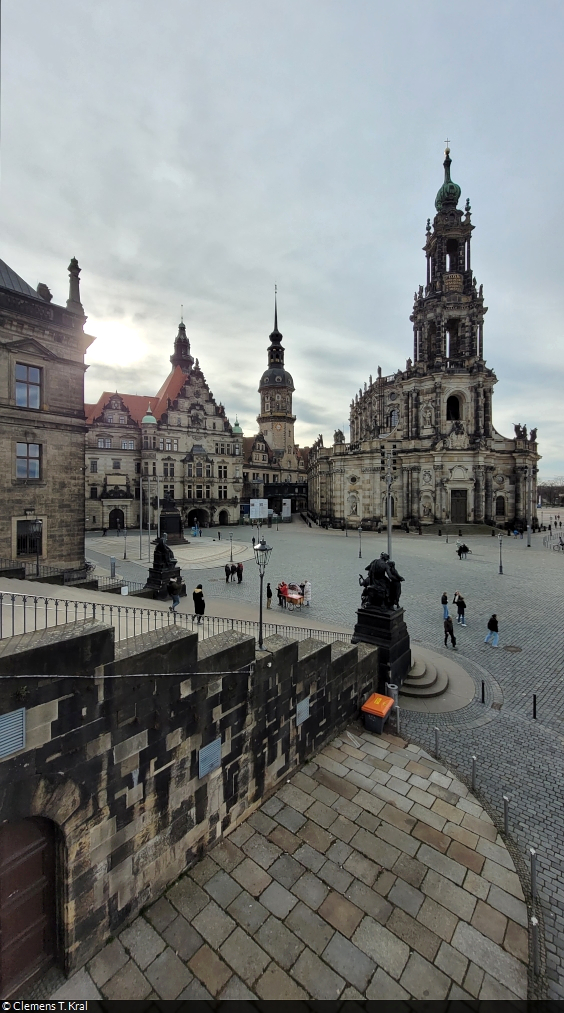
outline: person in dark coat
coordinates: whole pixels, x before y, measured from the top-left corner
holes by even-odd
[[[204,599],[202,585],[200,584],[193,590],[194,614],[193,618],[197,618],[197,622],[200,623],[201,619],[205,612],[205,601]]]
[[[231,568],[229,563],[225,563],[225,568],[226,582],[229,582],[230,577],[231,573]]]
[[[463,597],[457,590],[453,598],[453,602],[457,607],[457,623],[463,626],[466,626],[465,617],[465,613],[466,603]]]
[[[234,581],[237,574],[237,565],[234,563],[232,563],[230,569],[231,577],[231,581]]]
[[[443,619],[445,620],[449,617],[448,604],[448,597],[446,592],[444,592],[441,598],[441,603],[443,607]]]
[[[242,582],[243,576],[243,563],[239,562],[236,569],[237,571],[237,580],[239,584]]]
[[[266,592],[267,605],[267,609],[271,609],[271,603],[273,595],[270,583],[267,583]]]
[[[484,643],[491,642],[491,647],[498,647],[499,633],[497,614],[493,614],[487,624],[488,631]]]
[[[168,593],[172,598],[172,605],[168,610],[174,613],[180,602],[180,583],[175,578],[171,578],[167,586]]]
[[[454,636],[453,622],[451,617],[447,616],[444,621],[444,644],[446,648],[448,645],[447,643],[449,635],[450,637],[453,649],[456,649],[456,639]]]

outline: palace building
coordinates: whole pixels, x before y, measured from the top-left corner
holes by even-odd
[[[426,281],[415,293],[413,311],[413,356],[394,375],[382,376],[381,368],[359,391],[350,405],[350,443],[338,429],[332,446],[324,447],[322,435],[311,448],[308,475],[310,512],[319,523],[340,526],[347,524],[373,528],[386,519],[387,471],[391,460],[393,523],[474,523],[526,525],[536,517],[536,482],[538,455],[535,428],[528,435],[526,425],[515,426],[515,437],[504,437],[494,428],[492,400],[497,377],[484,358],[484,319],[487,309],[471,265],[471,209],[468,199],[463,212],[458,206],[461,190],[450,178],[451,161],[449,148],[445,150],[444,181],[436,196],[433,225],[428,219],[425,239]]]
[[[80,299],[79,282],[80,268],[74,257],[69,264],[70,284],[66,306],[54,304],[47,285],[40,283],[35,290],[4,262],[0,261],[0,495],[2,505],[0,524],[0,554],[7,569],[10,561],[29,562],[61,569],[80,569],[84,564],[84,444],[86,429],[84,414],[84,354],[94,338],[83,331],[86,319]]]
[[[86,529],[139,527],[141,512],[144,525],[150,513],[151,525],[156,526],[157,512],[165,503],[176,505],[185,524],[205,526],[238,523],[243,482],[242,431],[237,422],[231,426],[222,404],[216,402],[198,362],[192,355],[185,325],[181,321],[170,359],[172,370],[159,391],[153,397],[107,392],[103,393],[96,404],[85,405],[88,428],[86,451]]]

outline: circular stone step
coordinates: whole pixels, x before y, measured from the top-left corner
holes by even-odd
[[[425,675],[426,669],[426,662],[420,658],[416,658],[411,667],[408,674],[407,678],[412,679],[418,679]]]
[[[421,675],[413,678],[410,670],[409,674],[402,684],[401,692],[405,692],[404,687],[423,689],[431,688],[437,682],[437,667],[428,661],[425,666],[425,672]]]
[[[423,688],[420,684],[409,686],[404,680],[400,692],[400,696],[419,698],[428,698],[438,696],[447,690],[449,683],[449,678],[447,674],[437,670],[435,679],[432,685]]]

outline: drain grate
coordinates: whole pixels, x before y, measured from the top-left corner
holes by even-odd
[[[502,648],[506,651],[510,653],[520,653],[522,650],[522,648],[517,646],[510,645],[506,645]]]

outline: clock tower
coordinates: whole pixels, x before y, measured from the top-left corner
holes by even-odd
[[[275,305],[274,328],[270,336],[270,344],[268,348],[268,367],[260,379],[259,392],[261,400],[260,413],[257,419],[260,431],[283,468],[295,468],[295,454],[294,429],[295,417],[292,412],[292,395],[295,390],[292,377],[284,368],[284,348],[281,343],[283,335],[278,331],[277,316],[277,303],[275,294]]]

